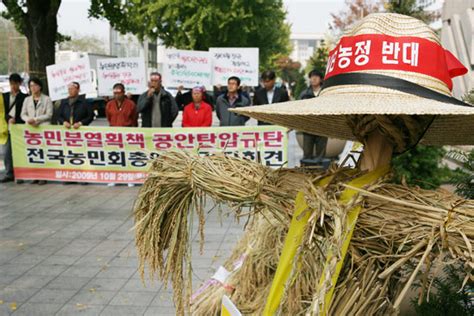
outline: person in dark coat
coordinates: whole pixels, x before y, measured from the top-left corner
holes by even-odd
[[[322,159],[325,154],[328,138],[323,136],[314,135],[306,133],[303,133],[303,159]],[[312,70],[308,75],[310,83],[309,87],[301,93],[299,98],[300,100],[313,98],[318,96],[323,82],[324,75],[316,70]]]
[[[10,92],[3,93],[4,104],[5,108],[5,120],[9,125],[16,124],[25,124],[21,117],[23,102],[27,95],[21,92],[20,87],[23,80],[19,74],[14,73],[9,76]],[[12,152],[11,137],[9,132],[7,142],[5,145],[5,151],[4,162],[6,173],[3,179],[0,180],[0,183],[10,182],[14,181],[14,173]],[[22,180],[17,180],[17,183],[22,183]]]
[[[77,129],[82,126],[86,126],[90,124],[94,119],[94,115],[92,107],[87,103],[83,97],[79,96],[80,89],[80,85],[76,82],[72,82],[68,87],[68,98],[62,100],[58,112],[58,123],[65,126],[67,128],[71,128]]]
[[[149,90],[140,95],[138,102],[138,110],[142,116],[142,127],[171,127],[178,114],[178,107],[175,100],[171,94],[162,87],[162,75],[154,71],[150,76]]]
[[[249,117],[230,112],[229,109],[250,106],[250,99],[245,96],[244,94],[239,91],[240,85],[240,78],[233,76],[228,78],[228,84],[227,88],[226,93],[222,94],[217,98],[216,105],[216,114],[220,121],[220,126],[244,126]]]
[[[266,71],[262,73],[261,77],[263,85],[263,88],[258,89],[255,93],[254,98],[253,105],[263,105],[283,102],[290,101],[289,96],[287,90],[281,87],[276,87],[275,84],[276,79],[276,75],[274,71]],[[258,121],[258,125],[270,125],[270,124],[260,121]]]

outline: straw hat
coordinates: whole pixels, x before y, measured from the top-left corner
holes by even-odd
[[[232,109],[231,111],[257,119],[313,134],[343,139],[362,140],[376,125],[384,134],[393,136],[395,129],[402,130],[401,135],[394,136],[395,150],[401,151],[420,142],[435,145],[467,145],[474,144],[474,107],[453,98],[451,93],[452,85],[451,78],[466,73],[467,69],[450,53],[441,47],[438,37],[426,24],[414,18],[397,14],[380,13],[369,15],[343,36],[334,50],[330,53],[325,79],[322,90],[318,98],[260,106]]]

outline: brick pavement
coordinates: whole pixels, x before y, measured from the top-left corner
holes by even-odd
[[[146,280],[146,288],[142,283],[137,272],[138,263],[134,246],[133,225],[131,209],[139,188],[130,188],[121,186],[109,187],[102,185],[73,185],[49,184],[42,186],[27,184],[11,184],[0,184],[0,315],[115,315],[174,315],[171,287],[166,288],[158,281]],[[223,262],[242,233],[242,224],[238,224],[231,218],[223,217],[222,222],[215,211],[207,214],[205,249],[203,255],[199,255],[199,242],[195,233],[193,239],[193,284],[196,289],[201,282],[208,279]],[[302,154],[292,131],[290,135],[288,152],[290,168],[297,165]],[[92,125],[106,125],[105,119],[97,119]],[[0,177],[3,177],[3,158],[0,154]],[[180,127],[180,116],[173,125]],[[249,125],[256,125],[256,120],[250,120]],[[218,125],[216,117],[213,124]]]
[[[111,188],[103,185],[72,185],[50,184],[40,186],[29,184],[0,185],[0,315],[173,315],[172,290],[157,281],[143,285],[137,272],[137,260],[132,229],[131,207],[139,189],[119,186]],[[242,226],[224,216],[222,224],[215,211],[207,215],[205,252],[198,256],[198,240],[194,237],[194,288],[210,276],[229,254],[232,247],[242,233]]]

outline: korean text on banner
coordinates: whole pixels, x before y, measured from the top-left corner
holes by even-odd
[[[178,150],[189,150],[198,151],[202,155],[208,155],[219,152],[259,161],[268,166],[277,168],[282,166],[287,160],[287,134],[285,128],[274,126],[257,126],[198,128],[146,128],[82,127],[77,130],[68,130],[61,126],[47,126],[32,127],[28,125],[13,125],[11,129],[15,179],[108,183],[142,183],[148,170],[147,161],[157,157],[165,151]]]
[[[94,88],[92,82],[91,70],[88,57],[84,57],[77,60],[58,64],[50,65],[46,67],[47,77],[50,97],[54,101],[68,97],[68,85],[72,82],[79,82],[81,93],[88,93],[93,92]]]
[[[99,95],[104,96],[113,96],[113,85],[117,83],[121,83],[125,86],[125,90],[127,93],[140,94],[147,90],[147,83],[145,67],[145,63],[143,58],[110,58],[106,59],[101,59],[97,60],[98,90]]]
[[[209,50],[212,56],[213,68],[213,85],[227,85],[227,79],[232,76],[240,77],[242,85],[253,86],[257,86],[259,83],[258,77],[259,63],[259,48],[210,48]]]
[[[209,52],[185,50],[167,49],[165,51],[163,78],[165,86],[172,87],[182,86],[186,88],[192,88],[196,86],[204,86],[208,89],[212,88],[211,75],[211,64],[212,60]]]

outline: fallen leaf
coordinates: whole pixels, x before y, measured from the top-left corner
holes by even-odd
[[[87,308],[87,305],[79,303],[77,303],[76,306],[78,309],[83,309]]]
[[[5,302],[3,300],[0,300],[0,305],[1,305]]]
[[[12,302],[10,305],[10,309],[13,311],[15,311],[17,309],[17,305],[16,302]]]
[[[104,271],[108,270],[109,266],[107,263],[106,265],[105,265],[101,267],[101,271]]]
[[[92,293],[96,292],[96,289],[95,288],[91,288],[88,290]]]

